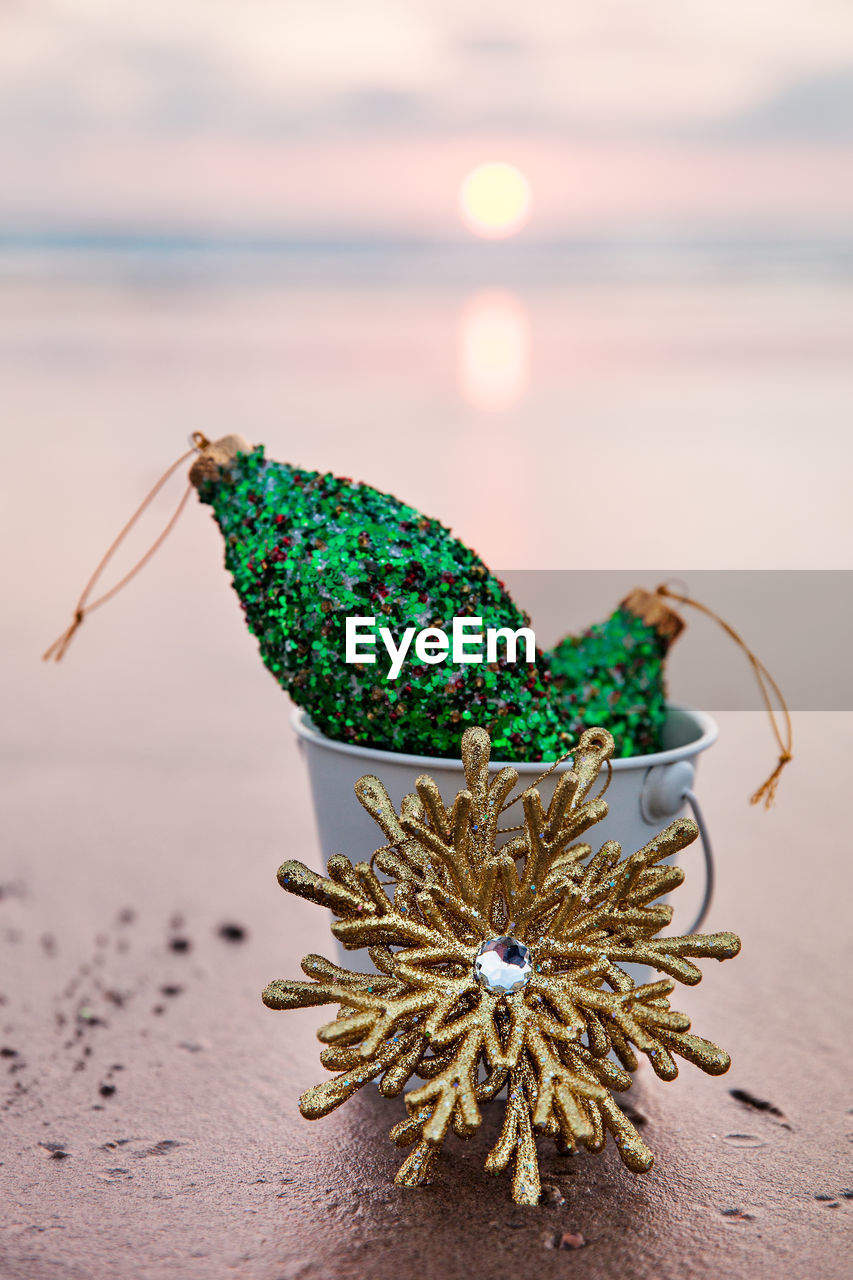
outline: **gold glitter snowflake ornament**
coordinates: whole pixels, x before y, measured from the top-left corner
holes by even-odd
[[[331,930],[347,949],[367,947],[377,973],[351,972],[313,954],[301,962],[309,981],[273,980],[262,997],[273,1010],[337,1003],[337,1017],[320,1029],[321,1063],[336,1076],[305,1091],[299,1105],[308,1120],[324,1116],[377,1076],[382,1095],[398,1096],[413,1077],[423,1082],[404,1096],[409,1116],[390,1131],[396,1145],[414,1148],[395,1176],[399,1186],[427,1183],[448,1130],[468,1140],[481,1124],[480,1105],[506,1091],[504,1124],[485,1166],[496,1175],[514,1163],[513,1197],[518,1204],[537,1204],[540,1188],[535,1133],[553,1137],[560,1150],[602,1150],[609,1130],[627,1167],[639,1173],[650,1169],[654,1157],[612,1095],[628,1089],[641,1052],[664,1081],[677,1076],[676,1054],[714,1075],[727,1071],[730,1057],[713,1043],[689,1033],[690,1020],[668,1004],[676,979],[692,986],[702,978],[691,957],[731,958],[741,946],[733,933],[657,938],[673,911],[658,899],[683,882],[682,869],[661,862],[695,840],[695,823],[678,819],[640,851],[622,860],[619,843],[608,840],[596,854],[578,838],[607,814],[604,798],[589,796],[600,770],[615,748],[611,735],[600,728],[584,731],[546,811],[534,786],[522,793],[523,827],[501,848],[499,822],[519,775],[506,766],[489,782],[490,739],[485,729],[473,727],[464,734],[461,750],[467,784],[448,811],[432,778],[421,776],[397,814],[380,779],[365,775],[356,785],[357,798],[381,828],[388,842],[367,864],[334,855],[324,878],[297,861],[286,862],[277,873],[282,888],[330,909],[338,917]],[[625,964],[649,965],[667,977],[636,986]],[[391,882],[382,884],[373,865]]]

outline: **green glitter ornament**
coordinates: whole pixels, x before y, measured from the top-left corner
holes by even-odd
[[[665,605],[660,595],[638,589],[630,593],[606,622],[591,627],[578,637],[568,636],[546,655],[552,681],[552,700],[566,729],[575,737],[588,727],[605,724],[619,743],[619,755],[630,756],[659,751],[666,714],[665,663],[669,646],[685,626],[679,616]]]
[[[460,732],[475,720],[490,731],[495,757],[522,761],[551,759],[564,753],[571,742],[561,723],[562,711],[550,702],[548,666],[537,651],[535,663],[508,662],[504,648],[493,663],[420,663],[413,655],[397,680],[387,680],[391,659],[378,644],[373,665],[345,662],[346,616],[372,616],[394,630],[448,627],[454,617],[481,617],[483,628],[527,628],[529,621],[476,554],[436,520],[364,484],[271,461],[235,436],[202,451],[190,474],[202,501],[211,505],[225,542],[225,560],[265,665],[321,732],[336,740],[420,755],[455,756]]]

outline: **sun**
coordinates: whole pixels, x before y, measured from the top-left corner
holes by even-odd
[[[522,172],[513,165],[503,162],[486,162],[472,169],[462,182],[459,193],[459,209],[464,224],[475,234],[484,238],[498,239],[511,237],[527,223],[531,207],[531,190],[528,181]]]

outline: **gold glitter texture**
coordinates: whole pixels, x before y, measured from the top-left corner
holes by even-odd
[[[387,842],[368,863],[332,856],[324,878],[297,861],[286,862],[277,873],[282,888],[330,909],[338,917],[331,930],[347,949],[368,948],[376,974],[353,973],[313,954],[301,962],[307,980],[273,980],[262,995],[273,1010],[336,1003],[338,1016],[320,1029],[321,1063],[335,1076],[305,1091],[299,1109],[309,1119],[323,1117],[374,1078],[385,1097],[399,1096],[413,1078],[421,1082],[404,1096],[409,1116],[391,1129],[391,1140],[410,1151],[395,1179],[401,1187],[429,1182],[442,1144],[451,1130],[461,1139],[471,1138],[481,1123],[481,1105],[507,1089],[503,1128],[484,1164],[496,1175],[512,1164],[514,1201],[534,1205],[541,1195],[535,1134],[550,1136],[561,1150],[602,1150],[610,1132],[626,1165],[637,1173],[649,1170],[654,1157],[612,1095],[628,1088],[642,1053],[662,1080],[677,1076],[676,1055],[715,1075],[727,1071],[730,1057],[714,1044],[690,1033],[690,1019],[669,1006],[676,980],[691,985],[701,981],[696,958],[736,956],[741,942],[731,933],[659,938],[673,911],[659,899],[683,882],[682,869],[661,863],[693,841],[698,831],[691,820],[678,819],[641,850],[623,859],[618,842],[607,841],[596,854],[581,838],[608,811],[605,799],[591,794],[602,765],[614,753],[613,737],[599,727],[580,736],[570,770],[561,774],[547,810],[535,786],[520,795],[524,824],[501,848],[501,815],[509,806],[519,775],[507,766],[489,782],[490,738],[484,728],[472,727],[462,737],[462,755],[467,785],[448,810],[433,779],[422,775],[397,814],[380,779],[366,775],[356,785],[357,798],[382,829]],[[508,937],[526,947],[533,967],[522,989],[507,994],[482,987],[475,977],[474,958],[484,942]],[[636,986],[625,964],[649,965],[664,977]]]

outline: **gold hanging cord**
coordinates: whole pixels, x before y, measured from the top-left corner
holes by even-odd
[[[766,810],[770,808],[776,796],[779,779],[784,768],[792,759],[792,724],[789,710],[780,688],[767,669],[732,626],[711,609],[698,601],[671,589],[664,583],[655,588],[658,595],[696,609],[716,622],[744,652],[752,668],[767,711],[779,751],[778,761],[774,770],[751,797],[751,804],[759,804],[763,799]],[[779,705],[779,713],[774,706],[771,694],[775,697]],[[781,727],[779,720],[781,714]]]
[[[192,491],[192,485],[188,486],[175,511],[160,534],[136,564],[112,587],[90,603],[89,597],[104,570],[118,548],[140,517],[173,474],[193,455],[207,447],[210,441],[200,432],[194,432],[190,437],[192,447],[173,463],[158,480],[120,531],[107,550],[83,589],[74,610],[71,623],[41,656],[43,661],[61,661],[77,631],[87,615],[116,595],[148,562],[167,538],[176,524]]]

